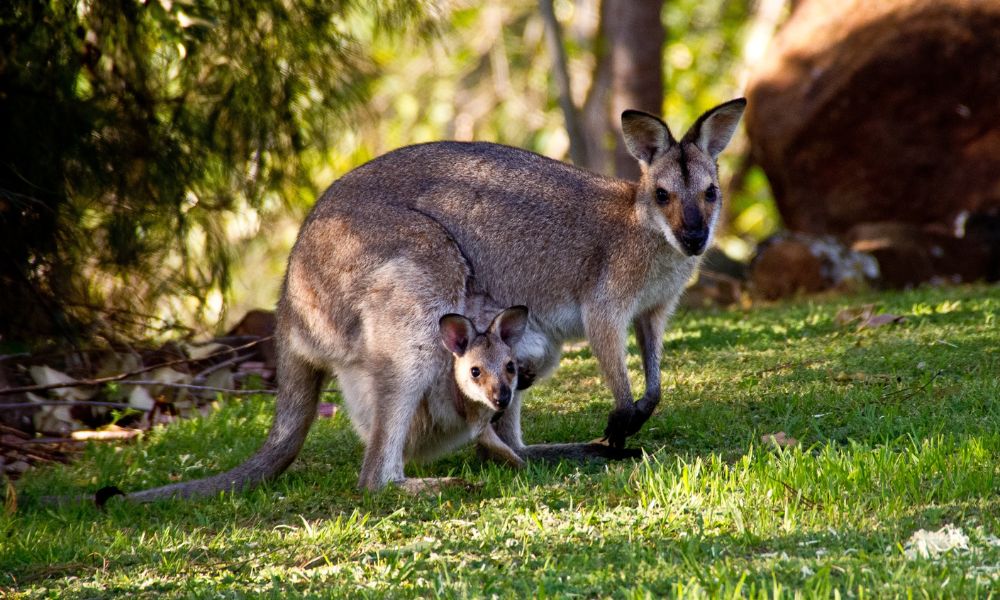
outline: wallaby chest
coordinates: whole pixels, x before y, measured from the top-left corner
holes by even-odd
[[[668,250],[659,254],[653,259],[648,276],[636,297],[635,313],[642,313],[654,307],[666,304],[671,306],[675,305],[698,266],[699,258],[685,257]]]

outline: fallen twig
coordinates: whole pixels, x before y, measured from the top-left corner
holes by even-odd
[[[83,441],[65,437],[40,437],[38,438],[34,438],[24,441],[23,444],[28,445],[50,445],[73,444],[81,444],[86,443]]]
[[[926,383],[916,388],[908,387],[884,393],[879,400],[886,400],[898,394],[904,394],[897,400],[901,401],[910,399],[918,393],[928,388],[939,376],[943,374],[943,370],[937,370]]]
[[[209,375],[214,372],[233,365],[247,360],[251,355],[246,355],[244,356],[238,355],[213,365],[196,374],[192,379],[194,381],[202,381]]]
[[[0,389],[0,395],[6,395],[29,392],[33,392],[72,387],[92,387],[112,382],[125,380],[129,377],[161,368],[184,363],[198,362],[214,357],[236,352],[259,344],[272,338],[274,336],[267,336],[237,347],[226,349],[198,359],[185,358],[168,361],[129,372],[99,378],[47,384]]]
[[[0,433],[4,433],[16,436],[25,440],[31,439],[31,435],[19,429],[0,424]]]
[[[80,401],[58,400],[43,400],[45,401],[30,402],[0,403],[0,410],[36,407],[43,406],[94,406],[116,408],[134,408],[137,410],[150,410],[133,407],[126,403],[99,401]]]
[[[187,389],[201,391],[209,391],[225,393],[236,395],[268,394],[272,395],[277,393],[277,390],[265,389],[233,389],[193,384],[163,382],[152,380],[126,380],[121,383],[131,385],[139,385],[158,386],[170,388]]]
[[[783,486],[787,492],[799,498],[808,508],[815,509],[822,509],[823,506],[821,502],[812,499],[783,480],[773,477],[767,477]]]

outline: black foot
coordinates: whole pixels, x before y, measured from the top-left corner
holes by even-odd
[[[639,431],[654,411],[657,402],[643,398],[638,402],[624,408],[614,410],[610,413],[604,435],[609,445],[616,448],[624,448],[626,438],[633,435]]]

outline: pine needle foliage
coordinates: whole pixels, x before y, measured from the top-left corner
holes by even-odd
[[[416,0],[368,3],[345,0],[8,0],[0,4],[0,267],[0,342],[8,346],[48,339],[73,340],[99,331],[121,337],[147,334],[158,299],[174,294],[202,304],[207,290],[225,290],[229,283],[230,251],[223,216],[281,201],[296,186],[310,185],[300,159],[304,151],[324,148],[341,120],[364,100],[377,69],[363,42],[376,32],[426,28],[433,12],[429,3]]]

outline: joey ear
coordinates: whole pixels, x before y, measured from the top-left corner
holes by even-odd
[[[477,335],[474,325],[469,319],[462,315],[451,313],[443,316],[439,321],[439,325],[443,346],[457,356],[462,356],[468,348],[470,343]]]
[[[526,327],[529,312],[527,307],[518,305],[506,309],[494,318],[488,330],[489,333],[498,335],[505,344],[512,346],[518,342],[522,337]]]
[[[685,135],[682,142],[692,142],[714,159],[723,151],[730,141],[742,116],[747,103],[744,98],[738,98],[722,104],[704,113],[698,119]]]
[[[675,141],[668,127],[662,120],[655,116],[638,110],[625,110],[621,116],[623,136],[628,152],[638,160],[646,164],[650,164],[656,154],[669,148]]]

